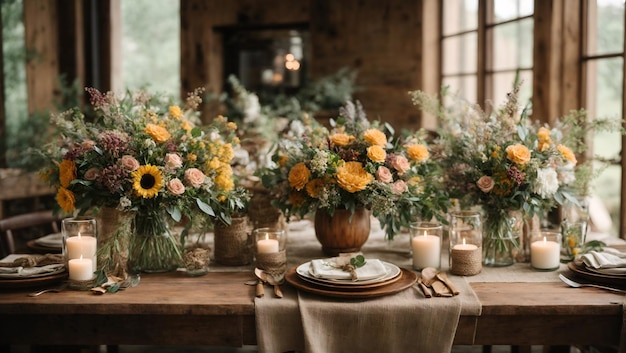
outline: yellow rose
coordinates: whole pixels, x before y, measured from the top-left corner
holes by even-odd
[[[302,190],[309,180],[310,175],[310,171],[304,163],[300,162],[293,167],[289,172],[288,179],[289,185],[297,190]]]
[[[237,124],[233,122],[228,122],[227,124],[227,128],[231,130],[236,130],[237,128]]]
[[[59,166],[59,178],[61,186],[65,188],[69,187],[70,183],[76,178],[76,163],[72,160],[63,159]]]
[[[541,153],[549,148],[551,143],[550,130],[544,127],[542,127],[538,130],[537,134],[538,138],[538,149]]]
[[[181,108],[178,106],[170,106],[169,109],[169,115],[174,118],[176,119],[180,119],[184,116],[183,115]]]
[[[407,154],[410,159],[415,161],[419,163],[419,162],[423,162],[429,159],[430,155],[428,150],[426,146],[421,144],[412,144],[406,146]]]
[[[149,123],[151,124],[147,124],[145,130],[144,130],[147,134],[151,136],[154,141],[160,143],[166,142],[171,136],[169,132],[163,127],[155,124]]]
[[[507,155],[508,159],[517,164],[522,165],[527,164],[530,160],[531,154],[529,149],[525,146],[521,144],[514,144],[516,145],[511,145],[506,148]]]
[[[363,138],[372,145],[384,146],[387,144],[387,140],[386,136],[382,131],[375,129],[369,129],[364,132]]]
[[[382,147],[377,145],[374,145],[367,148],[367,157],[374,162],[379,162],[381,163],[385,161],[386,156],[386,152]]]
[[[566,146],[561,144],[557,145],[557,149],[563,156],[565,158],[569,161],[575,165],[576,165],[577,161],[576,157],[572,150]]]
[[[306,191],[309,196],[315,198],[319,198],[320,195],[323,190],[324,186],[324,182],[322,179],[318,178],[312,180],[306,184]]]
[[[349,192],[353,193],[364,190],[367,186],[374,178],[373,176],[363,169],[361,162],[350,161],[345,163],[343,167],[339,168],[336,175],[337,181],[340,187]]]
[[[354,138],[354,137],[350,135],[343,133],[337,133],[330,136],[330,138],[331,142],[336,145],[339,146],[346,146],[355,139]]]

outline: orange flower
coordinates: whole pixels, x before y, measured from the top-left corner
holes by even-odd
[[[288,179],[289,185],[297,190],[302,190],[306,184],[309,180],[310,175],[310,171],[304,163],[300,162],[293,167],[289,172]]]
[[[183,115],[181,108],[178,106],[170,106],[169,109],[169,115],[174,118],[176,119],[180,119],[184,116]]]
[[[374,177],[365,170],[360,162],[351,161],[345,163],[343,167],[339,168],[336,175],[337,181],[339,186],[348,192],[353,193],[364,190],[367,186],[374,178]]]
[[[68,213],[72,212],[75,208],[75,196],[73,192],[63,187],[59,187],[56,197],[57,202],[64,211]]]
[[[538,130],[537,134],[538,138],[538,149],[541,153],[549,148],[551,143],[550,130],[544,127],[542,127]]]
[[[426,146],[421,144],[412,144],[405,146],[406,148],[408,157],[413,160],[419,163],[428,160],[430,156],[429,152]]]
[[[149,123],[151,124],[147,124],[145,130],[144,130],[147,134],[151,136],[154,141],[160,143],[166,142],[171,136],[169,132],[163,127],[156,124],[155,124]]]
[[[572,150],[566,146],[561,144],[557,145],[557,149],[563,156],[565,158],[569,161],[575,165],[576,165],[577,161],[576,157]]]
[[[59,166],[59,177],[60,183],[63,188],[67,188],[74,179],[76,179],[76,163],[72,160],[63,159]]]
[[[516,145],[511,145],[506,148],[507,155],[508,159],[517,164],[521,165],[525,165],[530,161],[531,155],[530,151],[527,147],[522,144],[514,144]]]
[[[368,158],[374,162],[378,162],[381,163],[385,161],[386,156],[386,152],[382,147],[377,145],[374,145],[367,148],[367,154]]]
[[[381,131],[377,129],[369,129],[364,132],[363,139],[372,145],[376,145],[384,147],[387,143],[387,139],[385,134]]]
[[[354,138],[354,137],[350,135],[343,133],[337,133],[330,136],[330,138],[331,142],[336,145],[339,146],[346,146],[355,139]]]
[[[323,190],[324,186],[324,182],[322,179],[318,178],[312,180],[306,184],[306,191],[309,196],[315,198],[319,198],[319,196]]]

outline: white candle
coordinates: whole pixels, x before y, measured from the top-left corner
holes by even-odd
[[[425,231],[423,236],[418,234],[412,238],[413,264],[415,269],[422,269],[428,267],[440,268],[440,263],[441,241],[439,236],[428,235]]]
[[[95,237],[89,236],[84,236],[79,232],[77,236],[73,236],[66,239],[66,253],[68,260],[81,258],[82,257],[89,258],[92,263],[92,272],[96,271],[97,263],[96,253],[97,247],[97,241]]]
[[[466,244],[466,239],[463,239],[463,243],[454,245],[453,248],[454,250],[465,251],[470,251],[478,249],[478,248],[476,245],[472,244]]]
[[[267,234],[265,239],[261,239],[257,241],[257,253],[275,253],[279,251],[279,241],[276,239],[270,239],[268,235]]]
[[[93,269],[92,260],[89,258],[83,258],[81,257],[77,259],[69,259],[69,279],[77,281],[85,281],[93,279]]]
[[[554,241],[548,241],[544,235],[543,240],[536,241],[531,244],[531,266],[537,269],[555,269],[559,267],[560,259],[560,244]]]

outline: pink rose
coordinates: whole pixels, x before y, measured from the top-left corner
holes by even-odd
[[[124,155],[121,159],[121,164],[123,168],[129,171],[133,171],[137,170],[140,166],[140,163],[133,157],[129,155]]]
[[[388,168],[383,166],[379,166],[375,174],[378,181],[386,183],[390,183],[393,181],[393,177],[391,172]]]
[[[493,189],[494,185],[495,184],[493,179],[489,176],[482,176],[476,183],[480,190],[484,192],[484,193],[488,193]]]
[[[177,154],[173,153],[167,153],[165,157],[165,165],[167,168],[176,169],[181,167],[182,165],[182,161],[181,157]]]
[[[407,191],[408,191],[408,187],[406,183],[402,180],[398,180],[392,184],[392,190],[394,194],[401,194]]]
[[[174,178],[167,183],[167,188],[172,194],[176,195],[180,195],[184,193],[185,191],[185,187],[180,179],[176,178]]]
[[[96,180],[98,177],[100,172],[98,168],[97,168],[94,167],[87,170],[84,175],[84,178],[91,181]]]
[[[202,185],[205,179],[205,175],[203,172],[196,168],[190,168],[185,171],[184,176],[184,180],[191,185],[191,186],[196,188]]]
[[[399,175],[403,175],[410,167],[409,160],[408,162],[407,158],[401,155],[396,155],[392,158],[391,162],[391,166],[395,169],[396,169]]]

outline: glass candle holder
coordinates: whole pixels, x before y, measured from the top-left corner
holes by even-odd
[[[450,243],[449,252],[449,259],[450,271],[452,274],[466,276],[476,275],[482,271],[482,221],[479,213],[471,211],[458,211],[450,213],[449,238]]]
[[[410,225],[411,245],[413,264],[413,268],[417,270],[421,270],[427,267],[432,267],[437,269],[441,267],[441,249],[443,228],[441,224],[437,222],[415,222]]]
[[[561,233],[562,237],[561,250],[561,262],[565,263],[573,261],[580,251],[586,240],[586,237],[588,224],[585,220],[573,221],[565,219],[561,224]]]
[[[276,273],[284,273],[286,269],[286,236],[285,230],[274,228],[257,228],[253,230],[255,242],[255,254],[256,264],[258,268]]]
[[[71,280],[74,275],[84,279],[85,275],[78,275],[79,269],[83,269],[89,261],[91,264],[91,274],[93,275],[97,268],[97,230],[96,219],[92,217],[75,217],[62,220],[63,253]],[[70,266],[70,261],[81,259],[83,260],[74,262],[81,265]]]
[[[544,230],[536,234],[531,237],[530,251],[531,263],[532,268],[539,271],[553,271],[558,269],[560,264],[561,233],[557,231]]]

